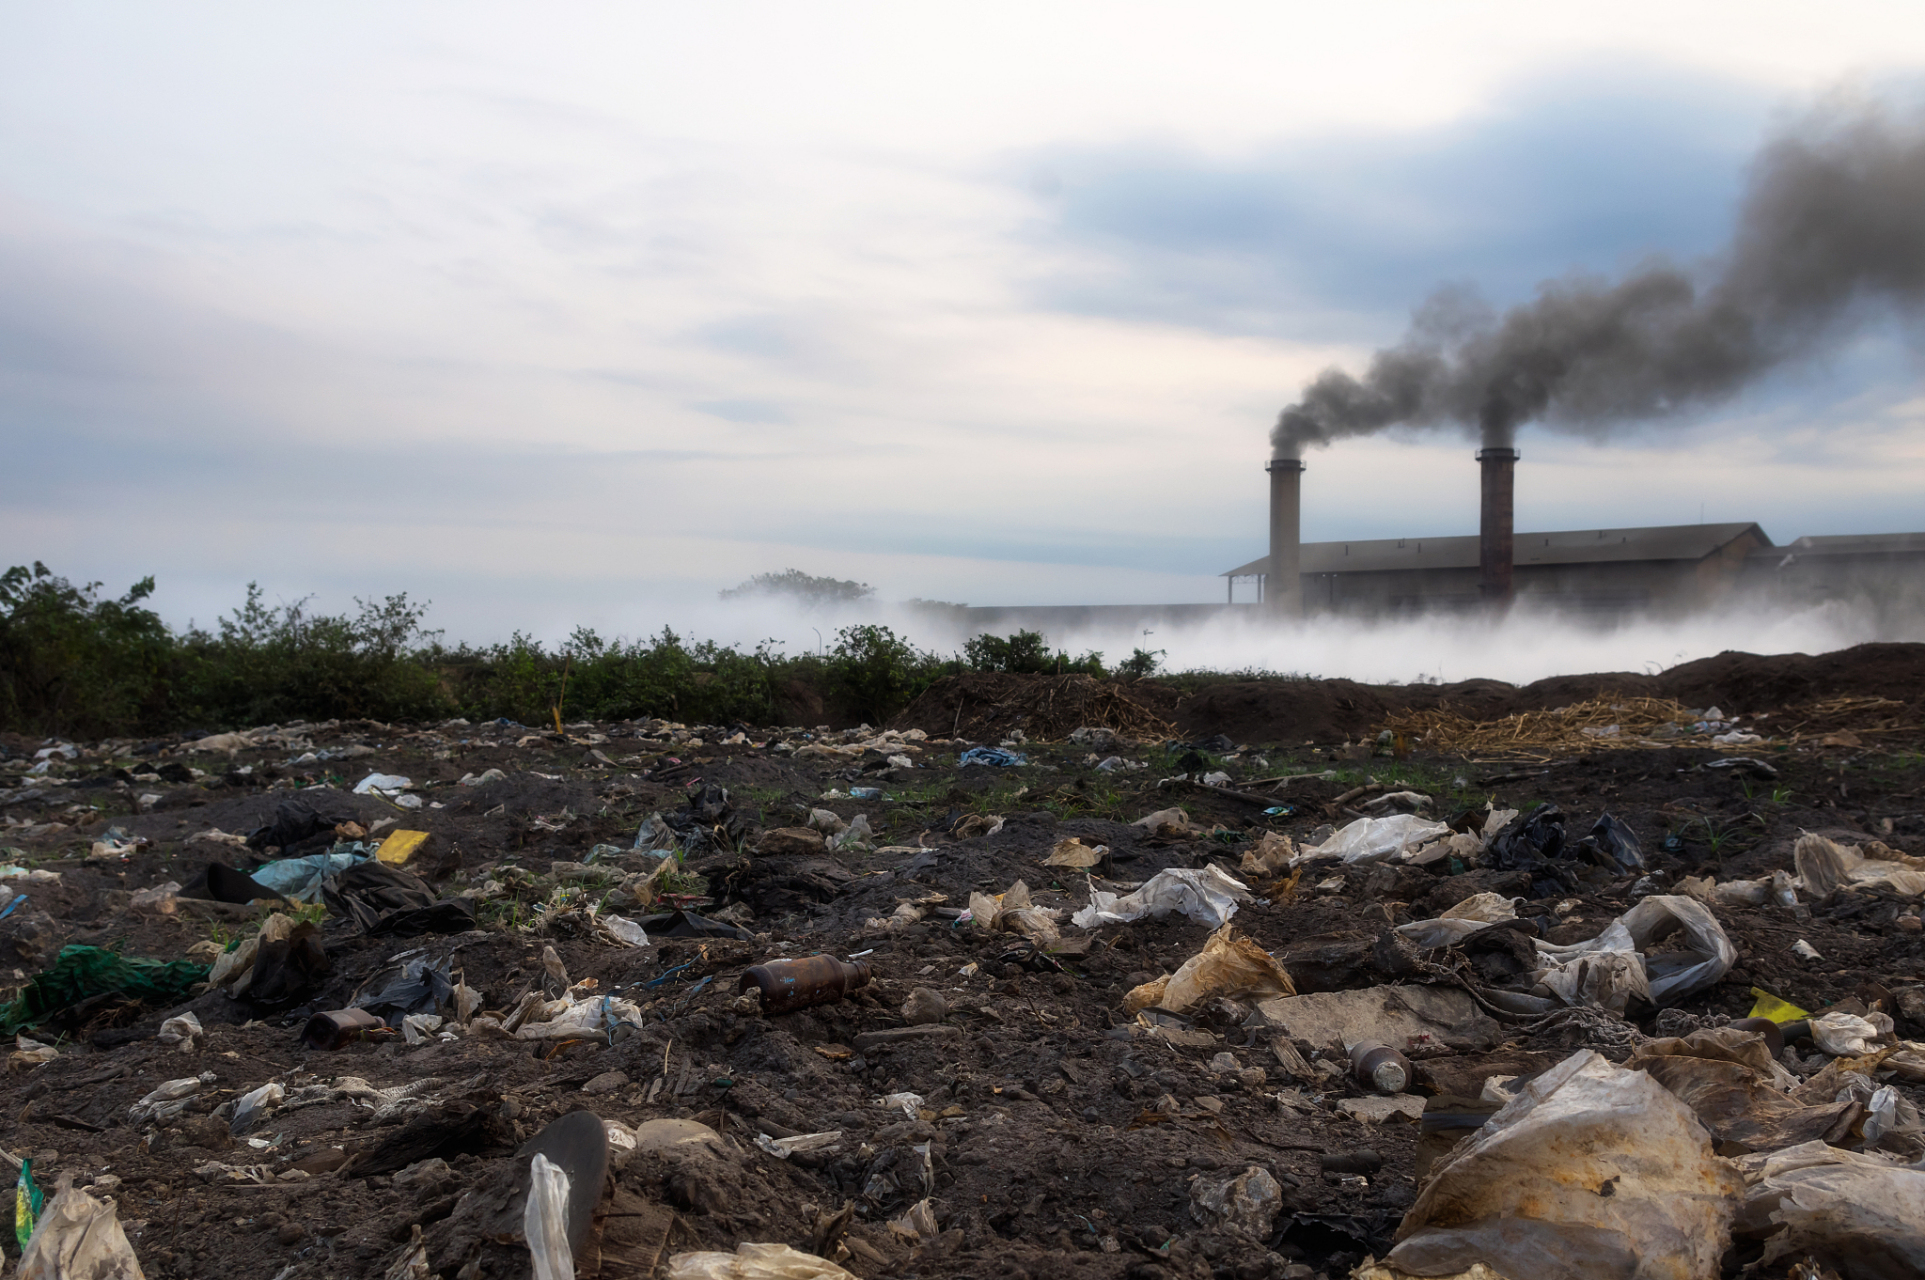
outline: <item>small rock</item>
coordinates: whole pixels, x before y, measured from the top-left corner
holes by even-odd
[[[1209,1064],[1209,1070],[1214,1073],[1221,1074],[1236,1074],[1240,1069],[1240,1064],[1232,1053],[1225,1051],[1214,1055]]]
[[[931,989],[918,987],[912,990],[902,1006],[902,1016],[910,1025],[923,1025],[939,1023],[946,1016],[947,1010],[946,1002],[939,993]]]
[[[1250,1067],[1241,1069],[1236,1073],[1236,1077],[1243,1087],[1247,1089],[1259,1089],[1265,1086],[1267,1082],[1267,1071],[1261,1067]]]
[[[304,1229],[297,1225],[290,1223],[285,1223],[276,1228],[276,1241],[283,1246],[292,1246],[301,1242],[305,1237],[306,1233]]]
[[[1895,922],[1896,928],[1903,933],[1918,934],[1925,929],[1925,923],[1919,916],[1907,915],[1898,917]]]
[[[624,1087],[629,1083],[629,1079],[623,1071],[611,1070],[593,1077],[582,1086],[582,1092],[595,1095],[612,1093]]]

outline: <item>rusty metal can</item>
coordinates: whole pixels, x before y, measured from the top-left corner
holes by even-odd
[[[388,1024],[381,1018],[365,1009],[350,1008],[314,1014],[306,1023],[301,1034],[302,1043],[313,1049],[327,1051],[338,1050],[354,1040],[383,1035],[389,1032]]]
[[[1384,1094],[1401,1094],[1408,1087],[1413,1073],[1408,1059],[1401,1053],[1379,1042],[1363,1041],[1351,1046],[1349,1052],[1353,1077],[1358,1083]]]
[[[763,1013],[771,1015],[838,1001],[849,992],[868,984],[871,977],[870,966],[864,962],[848,962],[829,955],[816,955],[797,959],[778,960],[752,966],[743,973],[738,988],[738,992],[759,991]]]

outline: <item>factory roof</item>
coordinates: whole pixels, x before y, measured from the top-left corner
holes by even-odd
[[[1765,548],[1772,547],[1769,539],[1755,522],[1726,523],[1546,532],[1519,532],[1514,535],[1514,564],[1521,566],[1637,561],[1698,561],[1721,550],[1749,532]],[[1301,547],[1301,572],[1310,574],[1473,568],[1479,565],[1479,538],[1475,535],[1305,543]],[[1218,576],[1237,577],[1268,573],[1267,555]]]
[[[1778,563],[1790,563],[1808,557],[1836,557],[1849,556],[1864,557],[1917,556],[1925,553],[1925,533],[1892,533],[1886,534],[1804,536],[1782,547],[1763,547],[1751,552],[1752,557],[1769,558]]]

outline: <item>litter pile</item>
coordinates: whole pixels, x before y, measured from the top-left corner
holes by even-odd
[[[1720,1277],[1880,1280],[1925,1272],[1925,762],[1868,746],[1897,715],[1875,690],[1838,690],[1810,733],[1723,675],[1717,699],[1601,699],[1561,712],[1415,720],[1384,740],[1305,742],[1292,723],[1235,738],[1181,719],[1159,694],[1065,678],[975,680],[946,725],[836,730],[672,723],[301,724],[151,741],[43,742],[0,734],[0,953],[9,1061],[0,1085],[18,1231],[7,1260],[22,1276],[377,1278],[1071,1276],[1102,1280]]]

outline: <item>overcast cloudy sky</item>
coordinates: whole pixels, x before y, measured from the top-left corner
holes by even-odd
[[[211,620],[257,578],[274,599],[413,593],[457,639],[562,633],[575,621],[633,634],[677,621],[752,572],[790,567],[873,582],[883,595],[998,603],[1217,600],[1219,571],[1263,551],[1266,433],[1278,410],[1326,363],[1359,365],[1439,282],[1472,282],[1500,306],[1574,267],[1612,273],[1656,251],[1688,260],[1723,242],[1749,157],[1776,126],[1839,91],[1915,103],[1925,64],[1925,11],[1915,3],[1128,4],[1103,4],[0,5],[0,530],[7,564],[33,560],[116,588],[152,572],[169,618]],[[1913,347],[1875,331],[1828,362],[1779,377],[1710,417],[1635,434],[1611,448],[1524,430],[1517,516],[1525,529],[1755,518],[1773,535],[1925,529],[1925,402]],[[1473,446],[1432,438],[1352,441],[1308,457],[1306,538],[1468,533],[1476,527]]]

